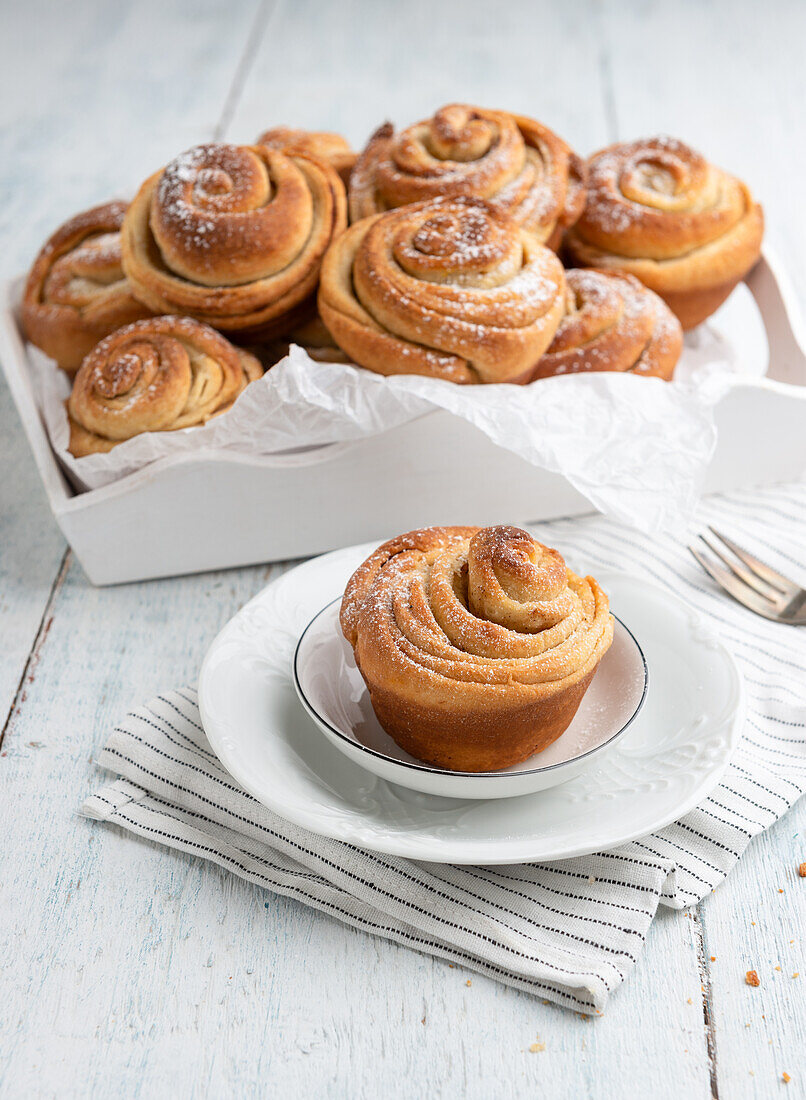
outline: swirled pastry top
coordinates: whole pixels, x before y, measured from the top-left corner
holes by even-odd
[[[443,196],[470,195],[495,201],[519,223],[553,247],[558,244],[561,228],[577,220],[584,204],[585,165],[556,134],[535,120],[501,111],[453,104],[441,108],[435,115],[396,134],[390,123],[380,127],[358,158],[350,180],[350,216],[353,221],[390,208]]]
[[[535,379],[564,374],[592,371],[616,371],[670,379],[682,350],[683,336],[680,322],[662,300],[631,275],[590,269],[566,271],[566,303],[565,314],[550,346],[538,362],[533,375]]]
[[[333,132],[315,131],[279,126],[266,131],[258,138],[257,143],[291,154],[295,153],[313,156],[326,161],[332,165],[346,184],[356,159],[356,155],[347,140],[341,135]]]
[[[570,256],[577,265],[630,271],[667,300],[687,328],[711,313],[758,258],[763,232],[763,214],[744,183],[713,165],[681,141],[665,136],[613,145],[594,155],[589,161],[586,205],[582,215],[565,240]]]
[[[190,149],[144,182],[127,215],[123,231],[123,265],[138,295],[156,310],[186,313],[223,329],[282,328],[284,323],[299,319],[292,313],[315,289],[322,257],[330,241],[346,224],[346,201],[343,186],[334,169],[324,161],[299,154],[290,155],[262,146],[207,144]]]
[[[125,327],[101,341],[87,357],[76,375],[67,408],[71,423],[71,451],[75,456],[109,450],[116,444],[143,432],[172,430],[200,425],[229,408],[249,382],[264,374],[257,358],[233,345],[210,327],[189,317],[163,316],[141,321]]]
[[[320,316],[337,342],[356,363],[383,374],[410,373],[430,375],[458,382],[513,382],[531,367],[550,343],[564,310],[564,272],[558,258],[493,203],[463,196],[402,207],[355,223],[330,246],[323,265],[319,293]]]
[[[421,706],[438,705],[454,700],[458,711],[525,703],[560,692],[589,675],[611,643],[614,628],[607,597],[592,577],[582,578],[568,570],[561,555],[516,527],[435,527],[414,531],[383,544],[356,570],[345,590],[340,617],[343,633],[354,649],[362,673],[370,686],[394,691]]]
[[[151,311],[134,297],[122,267],[120,231],[127,208],[127,203],[115,201],[98,206],[77,215],[66,222],[51,236],[38,255],[27,278],[22,305],[22,321],[26,336],[68,371],[77,370],[84,356],[104,336],[118,327],[149,315]]]

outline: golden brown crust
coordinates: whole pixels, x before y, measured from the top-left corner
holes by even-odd
[[[349,198],[351,222],[407,204],[447,196],[469,195],[494,201],[543,244],[557,248],[563,228],[576,222],[584,206],[586,165],[557,135],[537,121],[524,116],[453,103],[440,109],[434,116],[396,134],[390,122],[377,129],[358,159],[350,179]]]
[[[266,147],[210,144],[194,147],[145,181],[128,211],[123,228],[123,262],[127,274],[138,295],[156,311],[185,313],[225,331],[259,332],[269,337],[283,332],[298,319],[297,312],[315,290],[323,254],[331,240],[346,225],[346,199],[342,183],[330,164],[299,154],[291,156]]]
[[[264,345],[273,365],[288,354],[291,343],[300,346],[315,362],[332,362],[350,364],[350,358],[336,343],[333,337],[316,309],[314,303],[314,311],[291,330],[285,339],[273,341]]]
[[[323,262],[318,301],[321,317],[337,342],[354,362],[382,374],[414,373],[462,383],[518,381],[550,343],[563,312],[564,274],[559,259],[491,202],[462,196],[402,207],[358,222],[332,244]]]
[[[207,325],[187,317],[162,316],[128,325],[102,340],[86,358],[76,376],[67,405],[70,428],[70,453],[77,457],[110,450],[120,442],[147,431],[168,431],[202,424],[229,409],[248,383],[263,375],[263,369],[255,356],[235,346]]]
[[[530,380],[572,373],[595,371],[618,371],[670,380],[682,349],[683,337],[680,322],[660,297],[652,292],[631,275],[590,269],[566,270],[566,311],[548,351],[540,358]]]
[[[315,131],[279,126],[266,131],[258,138],[256,144],[279,150],[288,154],[301,154],[313,156],[330,164],[336,170],[346,187],[357,157],[349,143],[342,135],[331,132]]]
[[[295,329],[290,335],[289,340],[294,343],[304,348],[310,357],[318,361],[327,362],[349,362],[347,355],[337,346],[333,337],[318,312],[311,320]]]
[[[504,769],[546,748],[568,727],[602,657],[612,642],[613,626],[607,598],[593,578],[581,578],[570,572],[557,551],[542,545],[517,527],[426,527],[384,543],[358,569],[347,584],[340,615],[342,631],[352,647],[380,723],[403,748],[422,761],[453,770],[488,771]]]
[[[122,267],[120,232],[127,206],[125,202],[113,201],[80,213],[63,224],[48,240],[38,255],[28,275],[22,302],[22,324],[26,337],[69,373],[75,373],[85,356],[99,340],[120,326],[149,316],[151,311],[134,297]]]
[[[574,265],[630,272],[664,299],[687,330],[709,317],[759,258],[763,231],[763,214],[745,184],[711,164],[683,143],[673,138],[653,138],[610,146],[594,155],[588,163],[587,199],[583,214],[564,239],[568,254]]]

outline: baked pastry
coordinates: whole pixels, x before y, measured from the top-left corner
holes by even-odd
[[[264,346],[273,364],[288,355],[291,343],[299,346],[316,362],[334,362],[346,364],[350,363],[349,356],[337,346],[333,337],[317,312],[308,320],[300,324],[282,340],[274,341]]]
[[[630,272],[664,299],[688,331],[713,313],[759,258],[763,231],[763,212],[744,183],[714,166],[682,142],[665,136],[613,145],[594,155],[589,161],[586,209],[566,238],[566,248],[573,265]]]
[[[455,104],[442,107],[432,118],[415,124],[397,134],[389,122],[377,130],[358,159],[350,179],[349,202],[351,222],[395,207],[445,196],[469,195],[494,201],[540,241],[555,249],[559,244],[563,228],[576,222],[584,204],[585,165],[556,134],[535,120],[506,112]]]
[[[550,344],[564,310],[565,277],[560,260],[497,206],[479,198],[459,197],[401,207],[356,223],[332,243],[323,263],[318,300],[322,320],[352,361],[381,374],[423,374],[463,383],[520,381]]]
[[[267,146],[289,154],[311,155],[330,163],[338,173],[346,186],[357,156],[345,138],[335,132],[311,131],[280,126],[266,131],[257,140],[257,144]]]
[[[22,324],[26,337],[69,373],[75,373],[85,356],[99,340],[121,326],[150,315],[150,310],[134,297],[122,267],[120,232],[127,206],[125,202],[113,201],[80,213],[63,224],[48,240],[38,255],[28,275],[22,302]]]
[[[566,270],[566,303],[565,314],[547,351],[539,360],[531,377],[535,379],[571,373],[594,371],[620,371],[670,380],[682,350],[683,336],[681,324],[662,299],[629,274],[588,269]]]
[[[228,332],[259,332],[267,337],[287,331],[309,314],[323,254],[331,240],[346,225],[346,197],[341,181],[332,166],[307,155],[289,155],[266,147],[205,144],[190,149],[145,181],[128,211],[123,228],[123,265],[137,295],[156,311],[188,314]]]
[[[337,346],[335,340],[318,312],[313,318],[293,331],[289,337],[289,342],[301,346],[313,360],[324,362],[332,362],[349,363],[349,358],[343,350]]]
[[[514,526],[487,527],[434,527],[414,531],[384,543],[352,574],[339,613],[342,631],[352,647],[380,724],[401,747],[421,761],[444,768],[471,772],[501,770],[544,750],[567,729],[614,634],[607,597],[592,577],[582,578],[568,570],[561,555]]]
[[[167,431],[199,425],[228,410],[249,382],[263,375],[263,369],[254,355],[232,345],[226,338],[206,325],[188,317],[160,316],[128,325],[102,340],[84,361],[75,378],[67,406],[70,428],[69,451],[76,457],[108,451],[121,442],[143,432]]]

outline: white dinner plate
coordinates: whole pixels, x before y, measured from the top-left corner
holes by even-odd
[[[610,597],[612,609],[638,637],[649,667],[649,688],[643,709],[614,749],[567,783],[523,797],[479,800],[446,798],[420,793],[392,784],[355,763],[328,742],[298,701],[292,679],[293,652],[305,627],[320,609],[340,595],[350,575],[377,545],[371,543],[326,554],[289,571],[258,594],[219,633],[205,658],[198,683],[202,721],[212,747],[233,778],[254,797],[286,819],[317,833],[382,853],[422,860],[482,865],[554,860],[611,848],[663,827],[696,806],[720,780],[740,735],[744,713],[743,683],[733,658],[697,613],[662,589],[623,574],[600,572],[596,576]]]
[[[390,782],[428,794],[464,799],[514,797],[533,793],[568,781],[611,750],[625,734],[642,707],[648,684],[647,666],[639,644],[625,625],[616,619],[613,642],[603,659],[568,729],[544,751],[505,770],[480,773],[453,771],[422,763],[394,742],[377,720],[363,679],[357,668],[352,649],[339,628],[340,601],[338,597],[317,614],[302,633],[294,655],[294,685],[303,707],[332,744],[356,763]]]

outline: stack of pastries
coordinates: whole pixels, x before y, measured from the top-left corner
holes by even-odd
[[[141,432],[173,430],[203,423],[222,412],[293,343],[301,343],[314,359],[350,362],[383,375],[419,374],[457,383],[525,383],[570,373],[611,370],[670,380],[682,348],[682,333],[708,318],[759,258],[764,216],[744,184],[674,138],[656,138],[611,145],[585,161],[540,121],[504,111],[452,104],[399,131],[384,123],[357,156],[340,134],[274,127],[251,145],[203,143],[179,155],[143,183],[131,204],[111,202],[75,216],[53,234],[34,262],[23,293],[22,318],[25,334],[75,380],[68,407],[73,455],[104,451]]]

